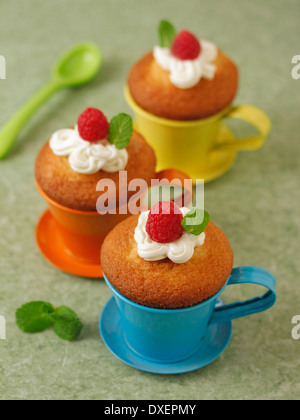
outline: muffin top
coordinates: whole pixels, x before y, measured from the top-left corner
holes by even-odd
[[[156,158],[153,151],[141,135],[132,129],[132,122],[130,117],[119,113],[118,120],[112,120],[110,125],[105,118],[99,123],[99,113],[96,119],[97,125],[93,119],[93,114],[85,111],[79,118],[77,126],[56,132],[43,147],[37,157],[35,167],[35,176],[37,182],[45,194],[58,203],[69,208],[85,211],[96,211],[97,200],[103,193],[109,198],[110,191],[97,191],[97,183],[102,180],[112,180],[117,189],[110,192],[115,196],[117,207],[119,202],[120,171],[127,171],[127,183],[136,178],[145,180],[149,186],[155,175]],[[128,191],[128,200],[135,193]],[[119,136],[113,135],[116,130]]]
[[[182,232],[181,237],[178,221],[162,220],[158,221],[150,217],[152,210],[139,215],[131,216],[113,229],[105,239],[101,252],[101,263],[103,271],[110,282],[121,294],[133,301],[142,305],[157,308],[171,309],[188,307],[199,303],[214,295],[224,286],[231,273],[233,265],[233,253],[228,240],[225,235],[216,225],[209,221],[202,233],[196,235],[187,231]],[[165,231],[159,234],[163,236],[155,237],[157,226],[165,226]],[[190,214],[186,208],[181,210],[183,224],[186,217]],[[161,242],[152,241],[151,237],[161,240]]]
[[[191,32],[184,30],[177,34],[174,28],[170,23],[163,21],[160,26],[160,33],[161,41],[159,46],[155,46],[153,50],[149,52],[132,67],[128,77],[128,85],[132,98],[141,108],[157,116],[173,120],[195,120],[205,118],[215,114],[227,108],[232,102],[236,95],[238,87],[238,69],[234,62],[212,43],[204,40],[198,40]]]

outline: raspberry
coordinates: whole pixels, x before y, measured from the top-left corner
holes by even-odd
[[[192,60],[197,58],[200,54],[202,49],[199,41],[193,34],[186,30],[183,30],[178,34],[174,40],[171,51],[173,55],[181,60]]]
[[[104,139],[108,136],[109,124],[104,114],[99,110],[95,108],[88,108],[78,117],[78,130],[81,137],[83,139],[90,142],[96,142]]]
[[[180,209],[174,202],[164,201],[165,202],[160,202],[153,206],[149,214],[148,219],[146,225],[146,231],[152,240],[159,243],[169,243],[175,241],[181,237],[184,231],[184,230],[181,224],[183,217]]]

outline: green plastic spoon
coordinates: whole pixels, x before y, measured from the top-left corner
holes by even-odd
[[[37,110],[43,104],[56,92],[62,89],[81,86],[91,81],[98,73],[102,64],[102,53],[96,45],[87,43],[75,47],[59,60],[54,70],[51,82],[34,95],[7,123],[0,132],[0,159],[3,159],[9,152],[16,140],[20,132],[30,118]]]

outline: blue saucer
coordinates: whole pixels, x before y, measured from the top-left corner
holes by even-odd
[[[173,363],[160,363],[143,358],[131,348],[128,345],[120,324],[120,317],[114,296],[112,296],[103,309],[100,320],[100,331],[103,341],[111,352],[119,359],[125,363],[137,369],[148,372],[160,374],[178,374],[192,371],[203,367],[211,363],[219,357],[226,349],[232,337],[232,321],[213,325],[208,327],[204,338],[201,345],[194,354],[181,361]],[[219,298],[218,305],[223,304]]]

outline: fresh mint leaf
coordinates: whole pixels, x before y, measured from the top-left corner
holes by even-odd
[[[111,120],[109,128],[109,132],[108,139],[110,143],[115,145],[118,150],[122,149],[127,147],[130,141],[132,135],[133,129],[133,122],[131,116],[124,113],[120,113]]]
[[[54,331],[60,338],[65,340],[70,341],[74,340],[79,337],[81,331],[83,326],[77,315],[74,311],[67,307],[63,306],[57,308],[55,312],[54,319]]]
[[[23,331],[29,333],[37,333],[45,330],[50,327],[53,323],[53,315],[55,311],[54,307],[49,303],[44,302],[40,301],[28,303],[19,308],[16,312],[16,322],[19,328]]]
[[[54,308],[52,304],[41,301],[26,303],[16,311],[16,323],[21,330],[28,333],[35,333],[44,331],[52,325],[56,334],[61,338],[69,341],[74,340],[79,336],[83,326],[76,313],[69,308],[62,306],[58,308]]]
[[[162,20],[159,25],[159,29],[160,47],[165,48],[171,48],[173,42],[176,35],[176,30],[174,26],[169,22],[165,20]]]
[[[184,218],[182,222],[182,227],[183,227],[185,231],[197,236],[201,234],[204,231],[208,224],[210,219],[209,213],[207,211],[198,209],[196,208],[197,209],[192,209]]]

